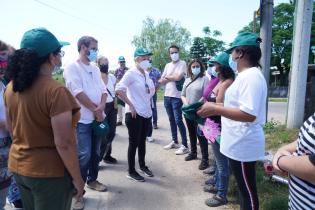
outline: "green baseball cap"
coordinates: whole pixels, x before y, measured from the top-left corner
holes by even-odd
[[[212,63],[220,63],[218,64],[223,65],[230,68],[229,63],[229,54],[225,53],[227,52],[223,52],[219,54],[218,55],[209,61]]]
[[[153,54],[150,52],[150,51],[145,48],[140,47],[142,48],[137,48],[134,53],[134,57],[142,56],[151,55]]]
[[[36,51],[39,57],[43,57],[66,45],[68,45],[71,43],[67,42],[62,42],[57,40],[57,39],[51,32],[44,28],[35,28],[25,32],[23,36],[20,44],[20,48],[23,48],[32,49]]]
[[[204,125],[206,119],[204,118],[202,118],[196,113],[197,111],[203,104],[202,102],[198,102],[188,105],[182,106],[182,111],[185,117],[190,120],[197,122],[199,124]]]
[[[231,53],[234,48],[240,46],[255,46],[259,47],[260,42],[262,41],[260,37],[255,33],[249,32],[242,32],[244,33],[239,33],[237,37],[235,39],[231,45],[231,47],[225,52],[230,53]]]
[[[118,61],[119,62],[125,62],[125,58],[123,56],[119,56]]]

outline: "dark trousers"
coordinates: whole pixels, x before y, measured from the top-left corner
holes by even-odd
[[[146,143],[146,138],[148,130],[148,127],[151,122],[151,117],[149,118],[145,118],[138,115],[136,115],[136,118],[132,118],[131,113],[126,113],[125,118],[125,123],[128,129],[129,140],[128,155],[128,159],[129,173],[135,172],[135,156],[137,148],[138,150],[138,159],[140,168],[144,167],[145,165]]]
[[[150,137],[152,136],[153,130],[153,126],[154,125],[158,126],[157,125],[157,109],[156,105],[157,99],[157,94],[155,93],[152,98],[151,103],[153,103],[152,106],[152,119],[148,129],[148,133],[147,136]],[[152,122],[154,124],[152,126]]]
[[[256,171],[255,169],[256,161],[250,162],[242,162],[234,160],[229,158],[229,161],[231,169],[236,179],[238,187],[240,199],[240,210],[258,210],[259,208],[259,203],[256,184]]]
[[[109,102],[111,103],[107,103],[105,109],[106,119],[109,126],[109,132],[107,136],[102,140],[100,155],[101,159],[102,158],[110,157],[111,155],[112,147],[112,143],[114,139],[116,132],[117,114],[117,109],[115,109],[114,104],[114,102]]]
[[[14,173],[14,177],[19,188],[21,195],[24,210],[70,210],[71,206],[71,201],[73,194],[74,189],[72,184],[72,180],[69,174],[66,172],[64,177],[52,178],[39,178],[24,176]]]
[[[191,147],[191,154],[196,155],[197,155],[197,139],[198,137],[201,152],[202,156],[202,159],[208,161],[208,155],[209,157],[208,150],[208,144],[207,139],[203,136],[197,135],[197,123],[186,118],[185,117],[187,127],[189,134],[190,143]]]

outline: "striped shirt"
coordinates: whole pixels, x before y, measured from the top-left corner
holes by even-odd
[[[289,210],[315,210],[315,185],[308,182],[293,175],[290,175],[289,190]],[[299,135],[297,148],[294,154],[296,156],[310,155],[315,154],[315,113],[307,119],[304,123],[300,130]]]

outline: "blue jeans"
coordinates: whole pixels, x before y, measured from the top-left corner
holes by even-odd
[[[176,143],[178,143],[177,132],[177,126],[179,129],[179,131],[181,135],[182,141],[182,145],[186,146],[187,148],[187,142],[186,129],[182,119],[182,111],[181,109],[183,104],[180,98],[170,97],[165,96],[164,99],[164,105],[166,109],[170,123],[171,130],[172,136],[172,140]]]
[[[211,144],[213,149],[213,153],[215,158],[216,166],[215,178],[216,180],[216,187],[218,190],[217,195],[225,199],[228,191],[229,177],[229,167],[228,158],[221,153],[220,150],[220,145],[216,142],[215,142]]]
[[[81,174],[84,181],[88,183],[96,180],[98,175],[99,168],[100,154],[100,148],[102,141],[101,137],[96,137],[93,133],[92,124],[93,123],[89,124],[78,123],[77,126],[76,133],[77,131],[78,151],[79,161]]]

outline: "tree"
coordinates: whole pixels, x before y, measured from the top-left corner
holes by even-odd
[[[191,48],[190,49],[190,57],[193,58],[197,58],[201,60],[205,60],[204,59],[206,55],[206,48],[204,42],[204,40],[203,39],[199,37],[195,37],[193,41],[193,44]]]
[[[224,41],[218,39],[222,34],[220,31],[216,30],[211,31],[210,29],[211,28],[207,26],[203,28],[204,35],[205,33],[204,41],[206,48],[206,57],[212,57],[225,50],[225,42],[222,42]]]
[[[288,76],[291,65],[292,42],[293,38],[294,16],[295,4],[294,0],[289,3],[282,3],[278,5],[274,8],[272,28],[272,45],[271,66],[276,66],[280,74],[280,80],[279,82],[280,86],[288,86]],[[313,10],[313,19],[311,37],[311,46],[315,45],[315,15]],[[239,32],[252,31],[253,27],[253,22],[251,22]],[[309,60],[311,62],[313,62],[314,56],[310,47]],[[260,22],[258,17],[256,23],[258,31],[259,34],[259,28]]]
[[[166,64],[170,61],[169,57],[168,48],[173,44],[178,45],[176,46],[180,47],[181,58],[185,60],[189,57],[189,53],[186,49],[191,42],[190,37],[191,35],[189,31],[181,26],[179,22],[175,22],[170,19],[159,19],[156,25],[155,22],[152,18],[147,17],[143,22],[142,30],[140,35],[133,36],[132,44],[136,47],[144,47],[151,50],[153,54],[152,57],[153,65],[161,69],[162,70]]]

